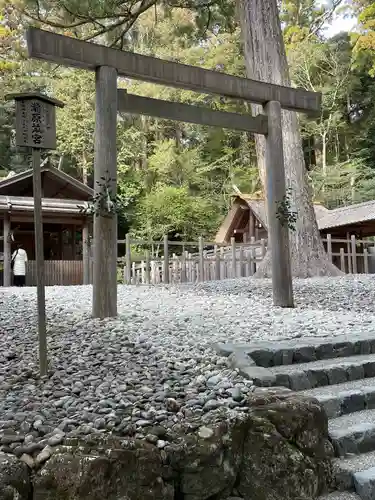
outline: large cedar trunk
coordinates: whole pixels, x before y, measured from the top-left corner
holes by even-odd
[[[290,242],[293,276],[303,278],[312,276],[333,275],[338,275],[342,272],[329,262],[321,241],[308,185],[305,169],[304,158],[297,114],[293,112],[283,111],[282,121],[284,148],[284,156],[287,186],[292,189],[291,195],[293,208],[297,213],[296,231],[290,231]],[[285,49],[283,41],[277,5],[277,0],[237,0],[243,41],[247,76],[253,79],[286,86],[291,86]],[[256,135],[256,148],[261,177],[263,182],[265,174],[264,165],[265,141],[263,136]],[[266,256],[257,272],[258,277],[270,276],[271,271],[269,251]],[[253,110],[254,115],[262,112],[262,107],[254,105]]]

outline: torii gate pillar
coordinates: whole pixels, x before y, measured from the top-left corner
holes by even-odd
[[[103,178],[108,180],[111,194],[115,197],[117,190],[117,156],[116,135],[117,113],[117,72],[114,67],[102,66],[96,69],[95,145],[94,150],[94,188],[96,197],[103,191]],[[99,214],[94,216],[93,280],[93,304],[92,311],[93,317],[103,318],[117,316],[117,216],[114,212],[103,215]]]

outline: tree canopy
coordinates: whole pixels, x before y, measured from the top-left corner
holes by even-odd
[[[94,116],[94,76],[90,73],[26,59],[23,30],[26,25],[31,24],[69,35],[143,53],[239,75],[246,74],[236,2],[185,0],[158,1],[154,0],[130,1],[18,0],[14,2],[3,1],[0,30],[1,49],[0,70],[1,85],[0,114],[0,167],[2,171],[19,171],[29,167],[29,156],[13,147],[13,106],[4,100],[5,93],[27,90],[42,90],[65,102],[66,106],[57,113],[58,149],[50,157],[52,163],[84,182],[92,184]],[[342,33],[330,39],[325,36],[325,27],[344,6],[344,2],[337,0],[325,3],[315,0],[284,0],[279,7],[292,84],[323,93],[322,114],[314,120],[301,118],[302,136],[306,167],[315,199],[331,207],[375,198],[374,172],[375,164],[375,114],[373,104],[375,97],[375,9],[372,1],[353,0],[349,6],[358,26],[356,33]],[[118,194],[130,203],[123,218],[124,227],[139,235],[158,238],[165,232],[176,238],[194,238],[201,234],[207,237],[213,235],[227,210],[234,185],[244,192],[260,196],[262,192],[254,141],[250,134],[124,114],[118,119]],[[207,106],[216,109],[248,113],[249,109],[242,103],[181,90],[121,79],[118,83],[132,93]]]

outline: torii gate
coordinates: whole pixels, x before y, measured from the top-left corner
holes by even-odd
[[[108,173],[111,178],[111,189],[115,194],[117,187],[116,124],[118,111],[136,113],[205,125],[236,129],[264,135],[266,139],[266,191],[268,222],[268,235],[272,258],[272,277],[274,306],[293,307],[293,298],[288,227],[276,216],[278,204],[284,199],[286,193],[281,120],[281,109],[315,114],[321,110],[321,95],[301,89],[295,89],[253,80],[110,48],[30,27],[27,32],[27,44],[30,57],[68,66],[96,71],[96,107],[94,179],[98,181]],[[94,217],[94,228],[93,317],[117,316],[117,218],[115,214],[110,217]],[[262,104],[266,113],[254,116],[210,110],[206,108],[148,98],[127,94],[125,90],[117,89],[117,75],[160,84]],[[95,193],[100,194],[101,187],[100,182],[95,183]]]

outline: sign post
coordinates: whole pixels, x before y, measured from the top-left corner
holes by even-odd
[[[37,279],[37,299],[38,321],[39,355],[40,376],[47,375],[48,364],[47,357],[47,347],[45,301],[44,251],[43,236],[42,207],[41,158],[41,149],[56,149],[55,106],[63,107],[63,103],[39,93],[8,94],[7,99],[14,99],[16,103],[16,145],[23,147],[32,147],[33,183],[35,251]]]

